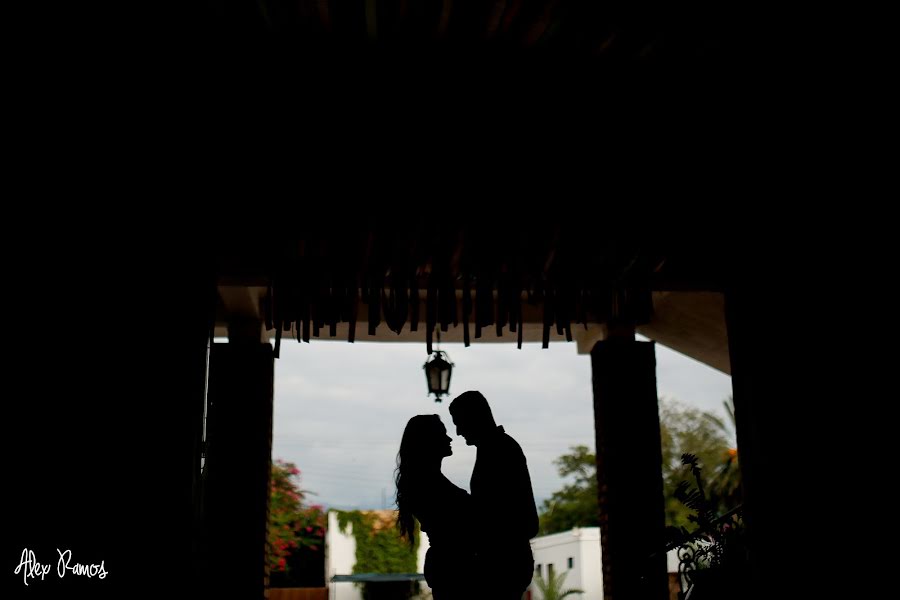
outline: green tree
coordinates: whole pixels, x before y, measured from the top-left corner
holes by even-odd
[[[694,480],[692,469],[700,468],[705,475],[709,505],[718,514],[724,513],[740,504],[740,475],[738,465],[738,455],[734,438],[734,414],[733,401],[731,397],[723,402],[728,421],[727,422],[716,415],[683,405],[675,401],[660,401],[660,412],[663,458],[664,493],[666,505],[666,525],[681,528],[689,525],[690,509],[678,500],[675,491],[682,482]],[[690,464],[684,464],[681,457],[688,453],[697,459]]]
[[[660,411],[662,468],[667,526],[685,527],[690,525],[689,517],[692,511],[676,499],[675,492],[680,482],[691,476],[690,469],[682,464],[681,457],[686,453],[696,456],[701,466],[711,473],[709,492],[720,511],[727,511],[739,502],[739,473],[737,467],[737,456],[731,432],[725,422],[717,417],[673,400],[660,398]],[[572,480],[543,503],[541,510],[541,535],[563,531],[579,526],[596,526],[598,522],[596,471],[595,455],[585,446],[573,446],[569,454],[563,455],[554,461],[561,477],[575,476]],[[728,414],[733,415],[730,399],[725,403]]]
[[[742,503],[740,472],[739,468],[738,455],[734,433],[736,429],[734,411],[733,398],[729,397],[723,404],[727,417],[727,422],[711,414],[706,414],[707,418],[721,431],[730,442],[730,446],[719,463],[711,471],[711,479],[708,486],[710,498],[717,506],[720,512],[726,512]]]
[[[562,589],[563,584],[568,574],[568,571],[556,574],[551,571],[548,574],[548,578],[546,581],[541,574],[537,574],[534,580],[535,587],[541,592],[542,600],[560,600],[565,597],[571,595],[585,593],[580,589]]]
[[[540,518],[540,532],[544,535],[583,526],[599,526],[598,516],[596,466],[596,457],[586,446],[580,445],[571,447],[571,453],[560,456],[554,462],[561,477],[575,476],[573,480],[558,491],[553,493],[550,499],[543,502]]]

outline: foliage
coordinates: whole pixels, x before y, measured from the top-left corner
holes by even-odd
[[[408,544],[397,535],[393,522],[382,522],[375,513],[356,511],[337,511],[338,521],[341,531],[346,532],[347,524],[352,524],[354,538],[356,542],[356,561],[352,573],[417,573],[417,552],[420,536],[417,531],[415,547],[411,549]]]
[[[722,513],[740,504],[740,477],[731,429],[717,416],[694,409],[677,402],[660,398],[661,447],[663,464],[662,468],[667,526],[680,528],[690,526],[690,509],[678,501],[675,492],[687,473],[680,460],[681,454],[690,453],[697,457],[699,465],[712,467],[714,475],[706,491],[717,511]],[[598,515],[595,455],[586,446],[572,446],[570,454],[564,454],[554,461],[561,477],[574,477],[571,481],[544,502],[541,509],[540,522],[542,535],[568,530],[574,527],[598,526]],[[733,408],[730,399],[724,403],[733,428]]]
[[[416,573],[418,569],[417,559],[420,534],[417,523],[414,547],[410,548],[409,544],[396,533],[395,519],[381,519],[377,513],[356,511],[336,511],[340,530],[345,534],[348,525],[352,525],[352,531],[356,544],[356,560],[352,570],[353,574],[368,573]],[[371,597],[374,591],[367,585],[363,585],[363,598]],[[410,592],[418,592],[418,584]]]
[[[738,453],[734,442],[723,456],[721,461],[715,467],[715,471],[709,485],[709,493],[712,500],[718,507],[723,512],[740,505],[742,501],[740,472],[738,460]],[[731,397],[722,403],[728,417],[728,425],[716,416],[706,413],[706,418],[727,435],[729,440],[735,440],[732,433],[735,429],[735,422],[733,398]]]
[[[679,569],[691,585],[702,589],[698,594],[695,590],[692,596],[708,598],[721,597],[737,597],[736,594],[746,593],[746,589],[734,589],[735,585],[740,586],[746,575],[747,560],[746,534],[739,508],[735,508],[722,515],[717,514],[715,502],[706,493],[698,458],[690,454],[683,454],[682,461],[694,477],[694,486],[688,481],[680,482],[675,493],[676,497],[684,506],[692,511],[688,519],[697,525],[692,532],[685,527],[668,529],[670,547],[678,547]]]
[[[560,456],[554,462],[561,477],[574,476],[574,481],[553,494],[550,499],[543,502],[540,518],[540,534],[548,534],[583,526],[599,526],[597,500],[596,457],[586,446],[580,445],[571,447],[571,453]]]
[[[299,483],[300,471],[293,463],[276,460],[272,466],[270,492],[269,517],[267,540],[269,549],[269,566],[272,573],[287,573],[292,563],[291,557],[299,553],[316,553],[323,556],[325,517],[322,507],[317,505],[305,506],[304,501],[307,493],[301,489]]]
[[[725,512],[740,503],[739,485],[740,479],[737,464],[737,454],[730,429],[716,415],[685,406],[677,402],[661,399],[660,407],[661,440],[663,464],[663,477],[666,517],[666,525],[672,527],[684,527],[690,524],[690,509],[676,498],[676,489],[688,474],[680,459],[683,454],[691,454],[697,458],[699,468],[708,468],[716,474],[706,491],[717,512]],[[730,397],[724,404],[733,421],[733,410]]]
[[[534,586],[541,592],[542,600],[560,600],[565,597],[571,595],[585,593],[580,589],[562,589],[563,584],[569,572],[568,571],[557,574],[550,571],[546,581],[539,572],[534,579]]]

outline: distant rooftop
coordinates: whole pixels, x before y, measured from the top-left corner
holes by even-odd
[[[389,574],[379,573],[363,573],[365,574],[342,575],[334,575],[331,579],[332,582],[386,582],[409,581],[420,581],[424,580],[424,575],[417,573],[393,573]]]

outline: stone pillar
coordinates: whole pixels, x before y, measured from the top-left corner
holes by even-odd
[[[872,425],[883,418],[881,398],[889,387],[876,378],[889,367],[874,362],[876,355],[863,331],[879,332],[879,312],[874,305],[864,306],[853,302],[872,302],[875,287],[846,292],[838,282],[855,280],[840,261],[848,259],[843,246],[824,243],[812,245],[808,237],[790,230],[790,240],[767,232],[765,244],[735,246],[755,249],[735,261],[734,274],[725,291],[725,305],[749,563],[748,581],[739,583],[751,598],[879,597],[878,578],[869,574],[877,570],[866,553],[857,551],[849,531],[880,530],[891,509],[866,495],[871,486],[857,464],[877,455],[867,452],[854,454],[864,447],[853,436],[877,437]],[[838,549],[833,561],[827,550]]]
[[[204,567],[205,592],[211,597],[229,597],[262,600],[265,592],[266,564],[266,543],[271,456],[274,358],[272,347],[251,336],[234,336],[229,344],[214,344],[210,355],[209,404],[207,423],[208,446],[205,470],[204,525],[205,536]]]
[[[597,343],[591,353],[592,362],[598,487],[602,551],[604,596],[606,600],[665,600],[668,595],[667,571],[664,552],[665,530],[660,431],[655,373],[655,350],[653,342],[635,342],[632,329],[630,338],[620,332],[609,339]]]
[[[810,529],[827,529],[804,513],[806,504],[813,504],[817,488],[809,480],[813,471],[805,463],[799,468],[797,458],[811,453],[809,449],[826,447],[809,442],[807,433],[820,406],[811,401],[829,397],[804,388],[817,370],[804,363],[803,354],[817,351],[812,344],[794,342],[805,339],[798,327],[778,327],[785,301],[771,287],[761,284],[757,287],[733,286],[726,293],[726,308],[736,428],[742,484],[743,516],[746,527],[749,565],[748,581],[742,583],[748,589],[765,594],[773,588],[787,597],[812,596],[808,582],[818,581],[817,567],[803,564],[807,557],[819,557]],[[775,582],[773,565],[789,564],[793,576],[784,582]],[[839,454],[840,429],[829,431],[834,454]],[[778,544],[787,536],[793,543],[784,551]]]

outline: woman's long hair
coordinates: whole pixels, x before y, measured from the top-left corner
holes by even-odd
[[[421,486],[420,478],[423,472],[423,466],[430,459],[428,449],[434,446],[434,438],[440,434],[442,423],[439,416],[435,415],[419,415],[411,418],[405,428],[397,458],[397,466],[395,470],[396,502],[398,508],[397,525],[401,535],[407,539],[411,547],[415,545],[415,519],[412,511],[417,501],[416,492]]]

